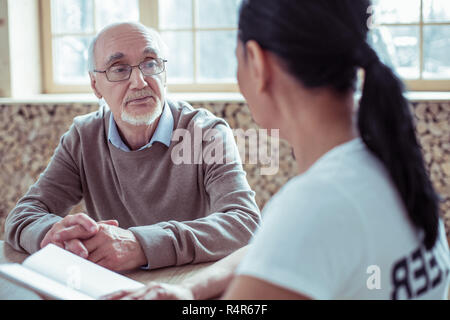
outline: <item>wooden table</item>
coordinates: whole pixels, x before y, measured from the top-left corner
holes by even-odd
[[[156,281],[175,284],[180,282],[186,278],[198,272],[211,264],[212,263],[206,263],[176,267],[165,268],[151,271],[139,270],[129,272],[123,275],[145,284],[152,281]],[[40,300],[41,298],[34,292],[14,284],[0,277],[0,300]],[[22,263],[28,255],[15,250],[9,245],[3,241],[0,240],[0,264],[5,263]]]

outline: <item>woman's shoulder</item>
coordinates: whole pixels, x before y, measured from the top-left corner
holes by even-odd
[[[306,174],[293,178],[285,184],[275,196],[268,202],[263,211],[263,216],[268,220],[270,216],[277,220],[279,219],[283,221],[280,225],[287,224],[293,224],[300,225],[304,228],[315,227],[325,227],[321,224],[324,220],[330,222],[344,220],[348,222],[355,219],[355,223],[359,224],[360,216],[357,205],[355,205],[354,200],[341,190],[346,187],[331,182],[322,175]]]

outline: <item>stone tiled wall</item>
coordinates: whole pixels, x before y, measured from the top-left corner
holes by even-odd
[[[95,104],[33,104],[31,105],[0,105],[0,239],[3,239],[4,222],[6,216],[20,198],[36,180],[48,163],[62,135],[70,126],[75,116],[94,111],[99,107]],[[415,116],[418,136],[433,183],[443,199],[442,206],[442,214],[445,218],[447,234],[450,230],[450,103],[422,103],[412,103]],[[256,199],[259,206],[263,208],[268,199],[290,178],[296,174],[296,164],[293,158],[291,149],[286,142],[280,140],[279,151],[279,169],[276,175],[261,175],[260,171],[264,164],[250,164],[248,154],[242,156],[248,180],[256,194]],[[250,113],[245,103],[192,103],[194,107],[203,107],[226,119],[232,128],[241,128],[245,130],[254,128],[258,128],[251,118]],[[81,211],[83,207],[81,203],[74,211]]]

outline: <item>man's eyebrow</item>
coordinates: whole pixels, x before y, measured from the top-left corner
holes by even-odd
[[[114,62],[123,58],[125,54],[118,52],[116,53],[115,53],[109,56],[109,57],[105,65],[106,66],[108,66]]]
[[[155,48],[148,47],[144,49],[144,54],[152,54],[156,56],[158,56],[158,54],[157,50],[153,49]]]
[[[122,53],[120,51],[109,56],[108,60],[106,61],[105,66],[109,67],[108,66],[116,61],[122,59],[125,55]],[[157,56],[158,56],[158,51],[153,48],[149,47],[148,47],[144,49],[144,54],[151,54]]]

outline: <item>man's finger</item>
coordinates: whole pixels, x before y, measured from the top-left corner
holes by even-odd
[[[148,285],[147,290],[143,296],[143,300],[170,300],[175,299],[173,292],[169,292],[165,286],[163,284],[159,283],[153,283],[155,284]]]
[[[64,244],[62,242],[56,241],[52,241],[51,237],[49,236],[43,239],[40,245],[41,250],[44,247],[51,243],[59,247],[64,249]]]
[[[140,299],[145,300],[159,300],[168,299],[168,296],[166,292],[161,288],[156,288],[154,289],[146,292],[146,294]]]
[[[54,242],[55,241],[66,241],[74,239],[88,239],[95,235],[95,232],[88,231],[83,227],[80,225],[72,225],[74,226],[67,227],[61,230],[56,232],[53,237]]]
[[[117,220],[113,219],[114,220],[103,220],[98,222],[98,224],[105,224],[114,226],[118,227],[119,226],[119,222]]]
[[[91,252],[90,253],[88,250],[89,254],[87,258],[90,261],[97,264],[103,259],[106,257],[104,252],[102,250],[98,249],[95,250]]]
[[[65,241],[65,249],[83,258],[87,258],[88,256],[88,252],[80,240],[76,239],[73,239],[69,241]]]
[[[49,232],[47,232],[47,233],[44,237],[40,244],[40,248],[43,248],[50,243],[51,243],[51,236]]]
[[[144,287],[131,292],[130,290],[129,294],[128,294],[121,299],[125,300],[140,300],[144,299],[145,296],[149,289],[150,288]]]
[[[83,226],[86,230],[93,233],[98,231],[98,224],[91,218],[87,215],[83,213],[78,213],[78,214],[66,216],[61,222],[64,227],[68,227],[79,224],[79,225]]]
[[[88,239],[83,241],[84,246],[85,246],[89,253],[91,253],[97,250],[98,247],[102,244],[104,240],[101,240],[105,238],[100,237],[100,233],[97,233],[96,235]]]

